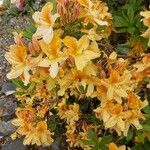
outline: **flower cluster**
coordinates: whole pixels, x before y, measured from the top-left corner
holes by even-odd
[[[24,42],[23,34],[15,34],[15,44],[10,46],[10,50],[6,53],[5,57],[12,66],[11,71],[6,75],[10,79],[18,79],[23,82],[23,88],[17,88],[16,96],[21,104],[18,108],[16,112],[17,119],[15,119],[11,122],[18,128],[12,136],[14,138],[24,135],[24,144],[50,145],[53,141],[53,134],[47,126],[47,120],[49,115],[53,115],[53,108],[61,119],[65,122],[66,130],[65,134],[70,147],[81,147],[86,150],[90,150],[92,147],[83,145],[83,140],[89,139],[88,130],[92,129],[102,135],[101,125],[89,123],[85,118],[91,110],[84,110],[82,103],[90,101],[94,105],[91,113],[96,115],[97,119],[102,120],[105,130],[113,130],[119,135],[123,134],[127,136],[128,131],[131,126],[136,128],[137,130],[142,129],[142,125],[140,124],[140,120],[144,120],[145,118],[141,110],[148,104],[147,100],[142,100],[138,95],[140,90],[139,85],[144,79],[150,76],[150,54],[142,53],[142,58],[135,62],[128,58],[121,58],[115,51],[107,52],[102,49],[100,45],[100,40],[107,40],[112,30],[112,17],[108,10],[107,5],[101,1],[97,0],[58,0],[56,8],[49,2],[45,4],[41,11],[36,12],[32,15],[37,29],[29,43]],[[141,13],[145,18],[143,20],[145,25],[150,27],[148,20],[150,17],[149,13]],[[114,143],[110,143],[109,150],[125,149],[125,147],[118,148]],[[148,38],[149,28],[143,36]]]

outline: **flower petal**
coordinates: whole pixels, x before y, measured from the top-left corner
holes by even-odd
[[[50,75],[53,79],[54,78],[57,76],[58,72],[58,62],[55,62],[51,64],[50,71]]]

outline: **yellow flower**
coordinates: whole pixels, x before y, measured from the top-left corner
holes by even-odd
[[[20,134],[21,135],[25,135],[29,132],[31,131],[32,126],[33,126],[36,119],[35,112],[31,105],[28,105],[24,108],[18,108],[16,112],[16,114],[17,118],[12,120],[12,123],[13,125],[18,127],[16,131],[16,133]]]
[[[145,26],[150,27],[150,11],[143,11],[139,13],[141,14],[140,15],[145,18],[142,19],[142,20]]]
[[[61,63],[66,60],[67,57],[64,54],[61,50],[61,45],[62,43],[60,37],[59,39],[59,35],[57,35],[57,32],[56,34],[51,42],[51,43],[48,44],[44,43],[43,39],[41,42],[40,40],[40,44],[42,51],[48,56],[42,60],[39,64],[39,66],[44,67],[50,67],[49,72],[50,70],[50,75],[53,79],[54,78],[57,76],[59,67],[59,63]]]
[[[94,1],[88,0],[77,0],[81,6],[85,7],[83,8],[82,8],[81,12],[81,16],[84,17],[85,17],[85,21],[89,22],[87,21],[89,21],[93,23],[95,23],[101,26],[108,26],[109,24],[107,20],[107,19],[111,19],[112,17],[110,13],[108,13],[108,8],[106,4],[107,3],[100,2],[102,1],[97,1],[97,0],[93,2]]]
[[[6,52],[5,57],[7,60],[12,66],[12,67],[11,71],[7,74],[7,78],[10,79],[14,79],[21,76],[22,74],[24,78],[24,84],[27,85],[29,83],[30,77],[31,76],[29,72],[33,68],[38,65],[39,60],[40,62],[41,56],[40,54],[38,57],[31,57],[27,55],[27,49],[23,43],[21,38],[17,37],[16,38],[16,44],[10,46],[10,51],[8,52]]]
[[[66,119],[66,122],[69,124],[73,124],[74,122],[79,120],[79,113],[80,115],[79,110],[79,105],[75,103],[72,105],[68,105],[66,104],[66,100],[64,99],[65,100],[61,100],[63,101],[59,103],[57,109],[58,109],[58,113],[59,115],[62,119]]]
[[[90,44],[90,42],[86,35],[84,36],[83,36],[77,41],[74,37],[70,37],[70,36],[65,37],[64,42],[65,46],[68,47],[67,52],[68,54],[74,58],[76,67],[77,67],[77,70],[81,70],[82,71],[83,69],[87,64],[91,60],[99,57],[100,55],[99,53],[94,51],[89,48]]]
[[[99,107],[93,111],[97,112],[96,113],[96,117],[100,119],[103,119],[105,127],[107,128],[111,128],[118,129],[117,131],[119,135],[121,130],[122,133],[125,129],[125,122],[123,120],[122,113],[123,109],[121,104],[117,103],[118,104],[111,103],[113,102],[109,102],[107,103],[103,106],[101,107]]]
[[[125,145],[121,146],[118,147],[115,143],[110,143],[108,147],[109,147],[109,150],[126,150],[126,146]]]
[[[138,62],[132,66],[136,67],[134,68],[137,68],[137,72],[141,72],[148,68],[150,68],[150,54],[148,54],[144,56],[141,62]]]
[[[127,93],[128,91],[132,91],[131,83],[130,79],[131,81],[131,75],[129,71],[124,71],[124,73],[120,76],[118,72],[114,70],[110,73],[110,78],[108,79],[103,79],[101,80],[101,84],[107,88],[106,94],[107,96],[107,100],[111,100],[114,99],[118,102],[120,103],[122,102],[121,98],[126,97],[127,97],[128,94]]]
[[[37,144],[38,146],[43,145],[47,146],[51,144],[53,141],[52,137],[51,139],[52,133],[47,129],[47,125],[45,121],[41,121],[37,123],[36,127],[33,127],[32,130],[25,135],[25,138],[23,142],[24,145],[28,145],[33,144],[31,145]]]
[[[142,34],[142,36],[149,39],[148,46],[150,46],[150,11],[143,11],[145,12],[141,12],[140,15],[145,18],[142,19],[142,20],[145,26],[149,27],[148,28],[145,33]]]
[[[48,44],[49,43],[50,43],[53,38],[53,27],[56,20],[58,16],[58,14],[56,14],[52,15],[51,12],[53,9],[53,4],[51,2],[47,2],[49,3],[46,3],[42,9],[42,10],[40,13],[39,11],[34,13],[33,16],[33,18],[37,25],[37,30],[35,34],[32,36],[38,39],[43,38],[44,42]]]

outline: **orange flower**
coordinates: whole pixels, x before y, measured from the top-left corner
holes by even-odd
[[[119,147],[114,143],[110,143],[109,146],[109,150],[126,150],[126,149],[125,145]]]

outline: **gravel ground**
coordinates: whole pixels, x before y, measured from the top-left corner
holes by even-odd
[[[13,140],[10,139],[10,134],[14,132],[15,131],[15,127],[11,124],[11,119],[13,119],[15,112],[15,108],[17,107],[17,103],[16,99],[12,96],[6,96],[3,92],[2,94],[3,89],[7,82],[7,86],[8,84],[8,78],[7,80],[6,75],[10,70],[10,66],[9,64],[4,57],[5,53],[9,50],[9,46],[14,43],[14,41],[13,36],[11,32],[14,30],[18,30],[22,28],[25,28],[26,26],[29,22],[29,17],[27,16],[20,16],[10,19],[6,24],[5,20],[6,18],[1,16],[0,21],[0,149],[5,150],[14,150],[18,149],[20,150],[24,150],[27,148],[22,144],[22,140],[11,141]],[[12,87],[7,87],[10,88]]]

